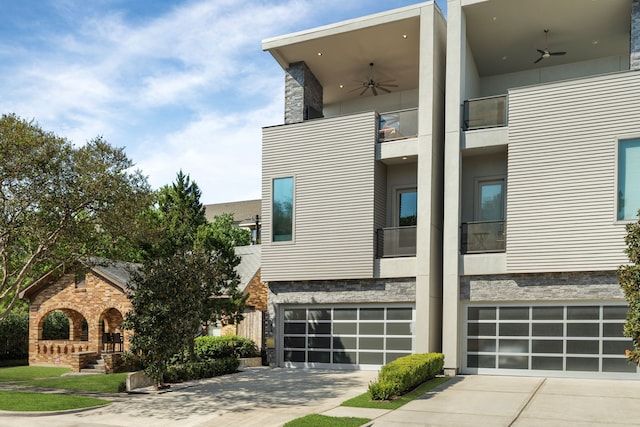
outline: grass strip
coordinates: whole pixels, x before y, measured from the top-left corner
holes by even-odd
[[[57,377],[71,370],[68,368],[37,366],[20,366],[18,367],[10,367],[0,368],[0,382],[8,382],[32,380],[36,378]]]
[[[366,418],[346,417],[334,417],[316,414],[312,414],[291,421],[285,424],[284,427],[358,427],[371,420]]]
[[[84,408],[104,405],[110,403],[110,401],[83,396],[72,395],[50,394],[0,390],[0,410],[13,411],[55,411]]]
[[[448,381],[451,378],[445,377],[437,377],[423,383],[411,391],[391,401],[376,401],[371,399],[371,395],[368,391],[360,395],[346,401],[341,404],[340,406],[369,408],[393,410],[398,408],[415,399],[430,391],[434,388]]]
[[[96,392],[109,393],[116,393],[124,391],[127,373],[117,373],[119,374],[98,375],[68,376],[56,378],[40,379],[28,381],[20,384],[21,385],[46,388],[72,390]]]

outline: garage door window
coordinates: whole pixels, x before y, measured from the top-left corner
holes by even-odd
[[[287,308],[283,310],[283,328],[284,360],[286,364],[304,364],[361,365],[382,365],[413,352],[412,326],[414,314],[413,307],[369,307],[323,308]]]
[[[627,309],[626,305],[586,305],[579,306],[467,306],[465,339],[466,347],[466,368],[471,371],[494,370],[531,370],[606,373],[637,373],[636,366],[628,363],[624,350],[632,347],[631,341],[622,335]]]

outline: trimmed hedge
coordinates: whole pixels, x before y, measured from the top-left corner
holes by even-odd
[[[260,353],[255,344],[252,340],[235,336],[224,336],[218,337],[206,336],[196,337],[194,349],[197,360],[210,360],[231,357],[242,358],[255,357],[259,357]]]
[[[414,354],[399,358],[383,366],[380,371],[377,379],[369,384],[369,391],[373,400],[389,400],[394,396],[402,394],[414,388],[424,382],[438,375],[442,370],[444,363],[444,355],[440,353],[426,353],[424,354]]]
[[[228,374],[236,372],[239,365],[239,360],[233,356],[216,360],[210,360],[199,362],[189,362],[182,364],[169,366],[164,374],[164,382],[174,383],[183,381],[207,378]]]

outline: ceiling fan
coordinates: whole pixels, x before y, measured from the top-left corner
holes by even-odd
[[[564,55],[567,53],[563,51],[555,52],[550,52],[548,49],[548,37],[549,29],[544,29],[545,37],[545,46],[544,50],[537,49],[541,56],[535,61],[534,60],[534,64],[540,62],[542,59],[547,58],[550,56],[559,56]]]
[[[373,68],[374,64],[372,61],[369,65],[369,75],[367,81],[362,82],[360,81],[356,81],[362,85],[350,91],[351,92],[361,89],[360,96],[362,96],[367,90],[371,90],[374,96],[378,96],[378,89],[383,91],[387,93],[391,93],[390,87],[398,87],[398,85],[389,83],[394,81],[393,79],[381,81],[376,81],[374,78]]]

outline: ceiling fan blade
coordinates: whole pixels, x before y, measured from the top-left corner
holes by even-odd
[[[560,52],[550,52],[550,55],[553,56],[559,56],[564,55],[567,53],[563,51]]]
[[[535,49],[542,55],[543,55],[547,52],[546,51],[538,49]]]
[[[389,80],[380,81],[377,83],[382,84],[389,83],[397,81],[394,79],[387,79]]]
[[[399,85],[393,84],[386,84],[380,83],[376,86],[379,87],[383,87],[381,86],[388,87],[399,87]]]
[[[374,95],[375,96],[379,95],[378,94],[375,86],[372,86],[371,88]]]
[[[379,89],[387,93],[391,93],[391,91],[381,86],[378,86],[378,90]]]
[[[365,87],[360,94],[361,97],[364,93],[365,93],[368,88],[369,87]]]
[[[534,64],[535,64],[541,61],[544,57],[542,56],[539,58],[535,61],[534,60]]]
[[[357,87],[348,91],[351,92],[349,93],[354,92],[362,88],[362,86],[358,87]]]

